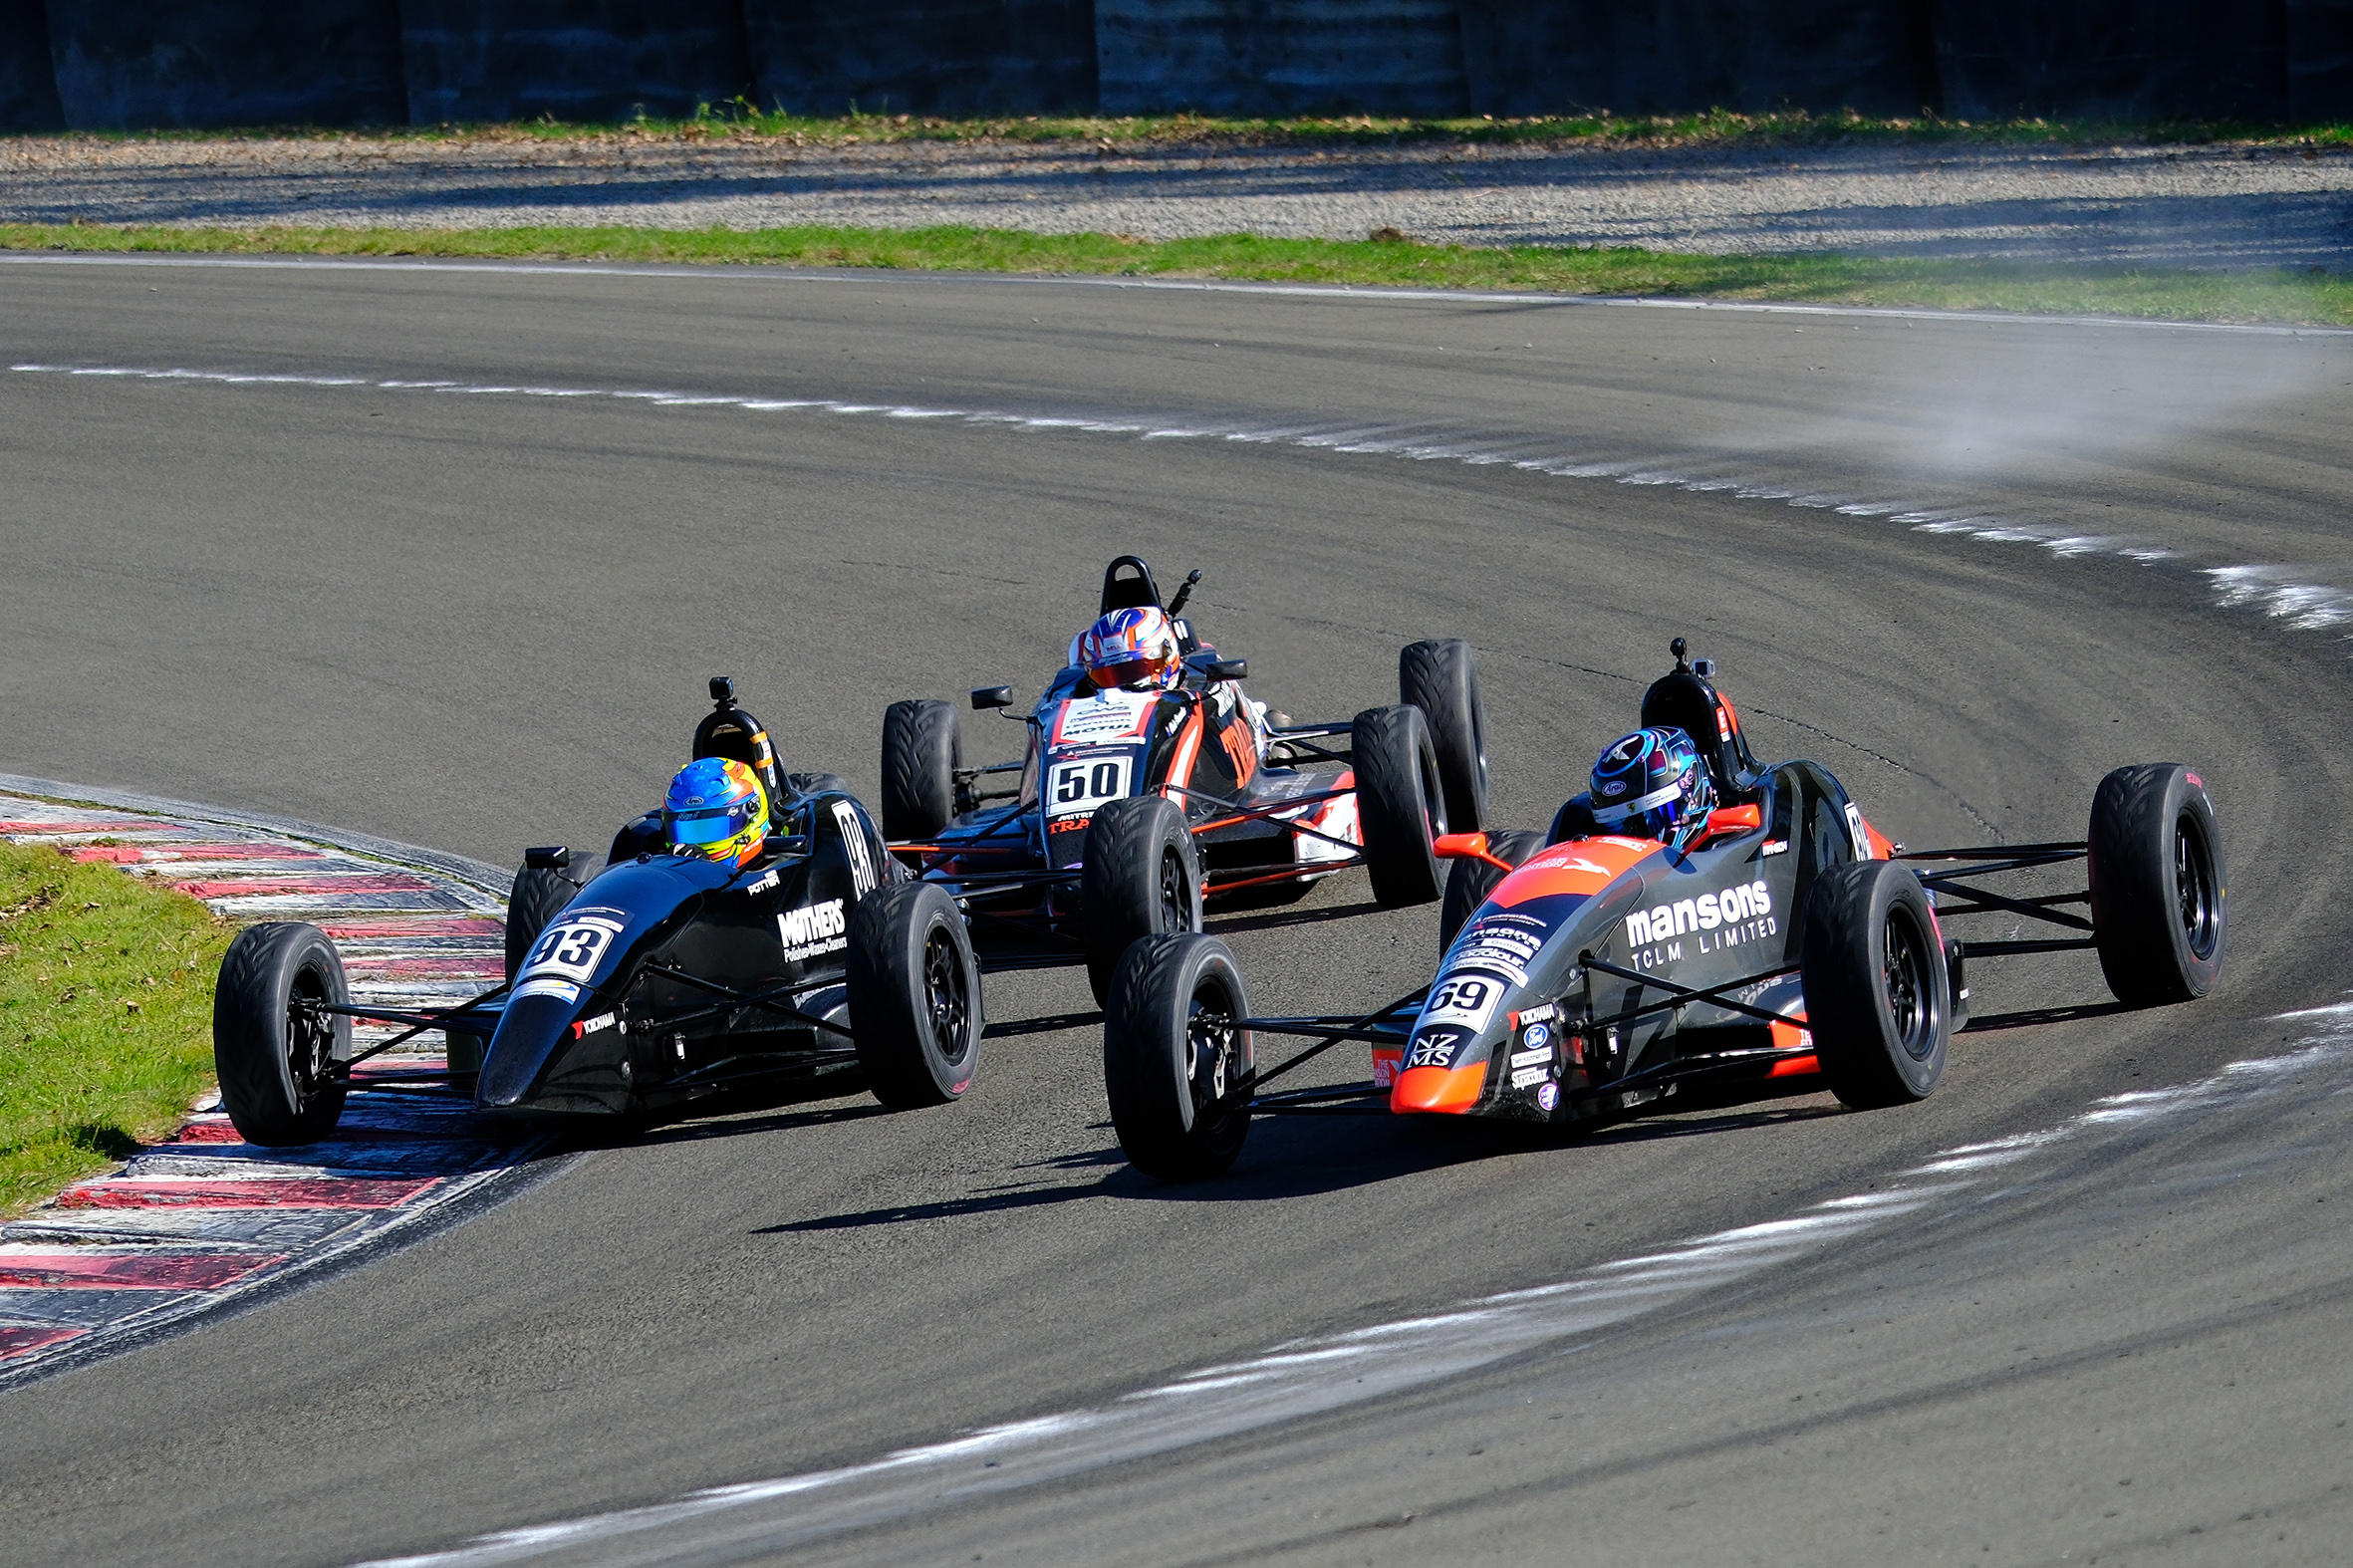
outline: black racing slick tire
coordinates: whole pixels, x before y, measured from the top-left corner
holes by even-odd
[[[1250,1033],[1239,1025],[1249,1014],[1240,971],[1227,945],[1212,935],[1151,936],[1131,946],[1117,967],[1106,1008],[1103,1068],[1112,1121],[1123,1152],[1137,1171],[1166,1181],[1196,1180],[1225,1173],[1241,1151],[1248,1129],[1247,1080],[1254,1067]]]
[[[518,870],[511,886],[505,922],[505,976],[512,984],[534,944],[550,922],[605,866],[603,856],[576,856],[564,870],[527,867]]]
[[[785,774],[784,781],[794,800],[821,793],[851,793],[848,783],[839,776],[824,772]]]
[[[1106,1002],[1115,970],[1131,944],[1149,935],[1197,932],[1202,926],[1202,874],[1198,850],[1180,809],[1164,797],[1117,798],[1096,810],[1089,823],[1081,888],[1089,983],[1099,1004]]]
[[[1383,906],[1400,907],[1432,902],[1440,896],[1442,882],[1433,841],[1449,830],[1436,750],[1423,711],[1413,705],[1371,709],[1357,715],[1352,726],[1353,763],[1364,854],[1375,897]]]
[[[963,761],[957,712],[951,703],[933,698],[895,702],[886,710],[882,746],[882,830],[890,841],[928,840],[945,828],[955,815],[954,771]]]
[[[1449,828],[1455,832],[1479,831],[1488,822],[1489,774],[1484,713],[1474,650],[1462,639],[1417,641],[1400,652],[1400,701],[1421,709],[1428,721],[1438,759]]]
[[[349,1005],[350,993],[339,952],[325,933],[309,923],[273,922],[249,926],[237,935],[222,959],[214,999],[213,1044],[222,1104],[237,1132],[249,1144],[268,1148],[312,1145],[329,1136],[338,1124],[347,1089],[337,1064],[351,1057],[351,1018],[319,1011],[319,1004]]]
[[[1821,1073],[1838,1099],[1857,1110],[1889,1107],[1923,1100],[1934,1090],[1944,1070],[1952,1029],[1951,988],[1946,949],[1924,889],[1913,874],[1890,861],[1846,862],[1822,871],[1808,897],[1801,934],[1800,969],[1809,1030]]]
[[[1462,859],[1453,861],[1447,874],[1440,918],[1440,954],[1449,948],[1473,915],[1509,873],[1485,860]],[[1488,834],[1488,854],[1516,869],[1546,847],[1543,835],[1527,830],[1502,830]]]
[[[2223,858],[2214,808],[2199,776],[2180,764],[2145,764],[2116,769],[2103,779],[2095,795],[2088,835],[2089,890],[2095,943],[2107,983],[2117,999],[2133,1007],[2190,1001],[2208,993],[2218,976],[2223,951],[2226,903]]]
[[[882,887],[857,903],[850,924],[846,980],[853,1041],[871,1093],[890,1110],[906,1110],[948,1103],[962,1096],[974,1077],[983,1026],[979,972],[964,919],[947,894],[933,883],[908,883]]]

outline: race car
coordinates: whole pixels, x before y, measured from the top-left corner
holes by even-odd
[[[618,832],[608,856],[576,856],[564,845],[529,850],[509,898],[506,982],[451,1008],[404,1010],[354,1004],[335,943],[313,924],[258,923],[239,933],[222,960],[215,998],[214,1047],[224,1109],[243,1139],[258,1146],[310,1145],[331,1134],[351,1094],[442,1092],[469,1097],[480,1110],[554,1118],[652,1118],[725,1091],[857,1071],[882,1103],[898,1110],[956,1100],[973,1080],[983,1023],[977,967],[964,921],[943,890],[907,880],[890,859],[868,811],[830,775],[783,774],[763,725],[736,703],[730,679],[717,676],[693,754],[744,763],[773,803],[769,836],[741,862],[670,853],[659,812],[637,818]],[[354,1074],[353,1068],[432,1030],[447,1037],[446,1067]],[[353,1046],[355,1020],[394,1026],[398,1032],[360,1051]]]
[[[2011,954],[2093,950],[2115,997],[2137,1007],[2202,997],[2219,976],[2225,926],[2225,883],[2215,809],[2198,772],[2170,762],[2117,768],[2098,785],[2085,841],[1908,851],[1875,830],[1830,771],[1810,761],[1757,763],[1705,660],[1687,664],[1679,637],[1674,669],[1647,690],[1642,725],[1682,730],[1699,742],[1720,801],[1683,847],[1600,832],[1584,794],[1565,802],[1550,833],[1451,834],[1437,849],[1451,860],[1442,958],[1434,982],[1360,1016],[1252,1017],[1233,954],[1212,936],[1184,935],[1143,939],[1123,957],[1105,1013],[1105,1072],[1114,1126],[1130,1162],[1149,1175],[1178,1180],[1219,1173],[1239,1154],[1252,1114],[1360,1112],[1483,1116],[1552,1124],[1591,1123],[1704,1091],[1712,1101],[1823,1088],[1858,1110],[1918,1102],[1938,1086],[1952,1033],[1966,1021],[1965,962]],[[1344,1040],[1371,1044],[1371,1083],[1277,1092],[1271,1083]],[[1995,875],[2040,873],[2083,861],[2086,887],[2006,892],[1983,885]],[[1948,922],[1992,915],[2056,928],[2047,938],[1958,936]],[[1261,1071],[1254,1054],[1258,1035],[1311,1037],[1304,1051]]]
[[[1473,650],[1462,640],[1419,641],[1400,653],[1400,702],[1333,724],[1268,723],[1239,689],[1247,664],[1200,642],[1182,616],[1197,570],[1166,607],[1183,655],[1181,679],[1168,689],[1097,688],[1075,661],[1053,677],[1027,716],[1024,759],[966,768],[954,705],[942,700],[898,701],[886,712],[882,743],[883,823],[892,851],[924,881],[949,891],[970,921],[985,970],[1086,962],[1099,1001],[1127,945],[1148,932],[1199,931],[1206,904],[1268,896],[1362,865],[1378,902],[1391,907],[1434,901],[1442,891],[1435,840],[1483,825],[1488,792],[1484,712]],[[1121,556],[1105,571],[1101,613],[1163,604],[1149,565],[1136,556]],[[1013,689],[996,685],[971,692],[974,710],[1010,709]]]

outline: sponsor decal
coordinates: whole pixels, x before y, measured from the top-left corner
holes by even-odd
[[[1760,857],[1769,857],[1779,855],[1787,852],[1789,845],[1787,840],[1769,841],[1762,846],[1760,853]]]
[[[1512,1089],[1523,1089],[1549,1080],[1550,1070],[1548,1065],[1520,1068],[1513,1071],[1510,1082]]]
[[[853,884],[853,899],[863,898],[878,885],[877,873],[871,857],[863,824],[855,808],[848,801],[836,800],[832,805],[832,811],[844,842]]]
[[[1523,1043],[1526,1048],[1533,1049],[1549,1046],[1551,1035],[1550,1027],[1542,1022],[1526,1026]]]
[[[756,895],[773,889],[779,886],[781,868],[772,868],[762,876],[746,886],[744,891],[748,895]]]
[[[1613,797],[1624,794],[1629,786],[1625,780],[1612,780],[1604,783],[1601,787],[1601,792],[1604,796]]]
[[[1719,739],[1729,741],[1732,731],[1728,714],[1719,700],[1715,713]]]
[[[1489,974],[1455,972],[1441,978],[1431,992],[1420,1020],[1421,1025],[1459,1024],[1474,1032],[1485,1027],[1505,989],[1501,980]]]
[[[1523,1025],[1553,1019],[1559,1011],[1556,1004],[1547,1002],[1536,1006],[1521,1010],[1514,1015],[1516,1025]],[[1534,1031],[1530,1031],[1531,1042],[1535,1039]]]
[[[1472,926],[1457,941],[1448,961],[1450,968],[1483,968],[1509,976],[1516,984],[1528,984],[1527,967],[1543,946],[1542,923],[1523,916],[1485,918]]]
[[[1547,1082],[1538,1087],[1536,1098],[1539,1108],[1548,1113],[1556,1109],[1559,1101],[1559,1091],[1557,1083]]]
[[[1625,919],[1626,938],[1630,946],[1647,946],[1671,937],[1751,921],[1772,914],[1771,892],[1767,883],[1761,879],[1748,884],[1632,913]]]
[[[614,937],[625,927],[617,912],[568,912],[542,932],[518,972],[518,980],[553,977],[579,981],[588,981]]]
[[[1113,688],[1090,697],[1066,699],[1058,718],[1053,739],[1060,742],[1116,739],[1142,734],[1150,719],[1153,704],[1159,699],[1156,692],[1131,692]]]
[[[599,1016],[579,1021],[572,1026],[572,1034],[576,1039],[614,1027],[618,1016],[612,1012]]]
[[[1407,1051],[1402,1064],[1403,1068],[1438,1067],[1443,1068],[1451,1065],[1453,1054],[1459,1045],[1474,1037],[1465,1031],[1449,1028],[1435,1028],[1418,1032]]]
[[[1057,760],[1048,766],[1042,791],[1045,809],[1051,825],[1067,818],[1083,821],[1106,802],[1129,795],[1134,758],[1127,752]]]
[[[523,981],[515,986],[511,994],[515,1000],[538,996],[552,996],[568,1003],[577,1003],[582,987],[572,982],[551,976]]]
[[[1372,1054],[1373,1082],[1376,1088],[1392,1088],[1397,1079],[1404,1052],[1400,1050],[1386,1050],[1376,1049]]]
[[[1516,1069],[1533,1066],[1548,1067],[1553,1059],[1553,1051],[1547,1046],[1539,1049],[1515,1052],[1510,1056],[1510,1065]]]
[[[844,901],[836,899],[807,906],[777,915],[786,958],[796,961],[847,948]]]

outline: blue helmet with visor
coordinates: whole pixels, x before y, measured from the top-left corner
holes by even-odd
[[[1704,821],[1715,802],[1708,770],[1689,736],[1680,728],[1651,727],[1628,734],[1603,751],[1591,774],[1590,793],[1594,821],[1609,833],[1669,841]]]
[[[737,760],[706,756],[689,763],[675,775],[666,794],[662,814],[665,836],[673,853],[699,856],[715,861],[743,864],[759,855],[769,821],[764,792],[753,770]]]

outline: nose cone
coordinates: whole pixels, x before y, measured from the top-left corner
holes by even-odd
[[[1412,1067],[1400,1073],[1393,1087],[1392,1110],[1396,1113],[1466,1114],[1477,1104],[1484,1087],[1489,1063],[1483,1058],[1463,1066],[1451,1068],[1436,1066]]]

